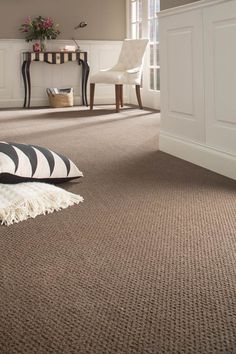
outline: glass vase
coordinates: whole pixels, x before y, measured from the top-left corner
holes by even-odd
[[[41,38],[40,43],[41,52],[46,52],[47,48],[46,50],[46,43],[47,45],[46,39],[42,39]]]

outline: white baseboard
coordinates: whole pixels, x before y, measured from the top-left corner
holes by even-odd
[[[0,100],[0,108],[4,109],[5,108],[23,108],[23,104],[24,102],[23,98],[21,99],[16,99],[4,100]],[[49,105],[49,102],[47,98],[32,98],[31,101],[31,107],[41,107],[39,106],[45,107]],[[75,97],[74,100],[74,104],[76,105],[80,105],[82,104],[82,100],[81,97]]]
[[[23,108],[23,98],[21,99],[12,99],[0,100],[0,107],[1,109],[8,108]],[[114,98],[110,97],[97,97],[99,98],[95,98],[95,105],[98,104],[100,105],[115,104],[115,96]],[[31,103],[31,107],[45,107],[49,105],[49,103],[47,99],[36,98],[32,98]],[[82,100],[80,96],[76,97],[74,97],[74,105],[82,105]],[[124,97],[124,102],[128,104],[128,100],[127,97]],[[89,95],[88,97],[88,102],[89,100]]]
[[[0,100],[0,108],[2,109],[6,108],[4,109],[11,108],[22,108],[23,106],[23,99],[7,99],[3,100]]]
[[[115,106],[115,95],[114,93],[114,97],[99,97],[98,95],[97,99],[95,96],[94,102],[95,106],[96,104],[103,105],[107,105],[114,104]],[[127,96],[124,96],[124,104],[129,104],[129,101]]]
[[[160,142],[159,149],[164,152],[180,158],[225,176],[236,180],[236,156],[220,151],[219,151],[212,147],[199,144],[196,142],[183,140],[180,138],[169,135],[162,131],[160,134]]]

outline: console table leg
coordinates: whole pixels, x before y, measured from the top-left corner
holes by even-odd
[[[87,91],[87,86],[88,80],[90,69],[90,68],[87,62],[85,64],[86,68],[85,83],[85,100],[86,106],[88,106]]]
[[[84,106],[88,106],[87,93],[87,85],[89,73],[90,69],[88,63],[85,61],[81,59],[79,59],[79,66],[81,63],[82,67],[82,102]]]
[[[28,85],[28,108],[30,108],[31,98],[31,84],[30,71],[30,67],[31,61],[27,61],[26,70],[26,74]]]
[[[26,67],[27,61],[24,61],[22,65],[22,74],[24,86],[24,102],[23,106],[24,108],[26,107],[27,97],[27,89],[26,74]]]

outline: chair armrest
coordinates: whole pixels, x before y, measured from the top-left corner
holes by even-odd
[[[135,74],[140,72],[142,68],[141,67],[137,67],[135,68],[134,68],[126,70],[127,73],[131,74]]]

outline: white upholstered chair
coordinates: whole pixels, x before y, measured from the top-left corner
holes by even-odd
[[[125,39],[123,43],[121,51],[118,62],[115,66],[111,68],[106,70],[102,70],[97,73],[90,78],[90,109],[93,110],[94,100],[95,84],[111,84],[115,85],[116,107],[116,111],[119,112],[120,106],[123,107],[123,85],[135,85],[137,98],[140,109],[142,109],[142,104],[140,90],[143,57],[148,43],[148,39],[139,39],[135,40],[129,39]]]

